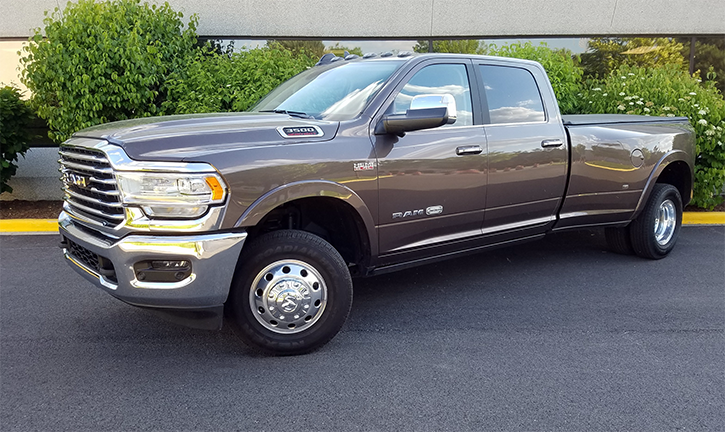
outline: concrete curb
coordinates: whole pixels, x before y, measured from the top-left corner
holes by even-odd
[[[58,234],[57,220],[53,219],[0,219],[0,234],[10,235],[27,234]],[[683,225],[725,225],[725,212],[685,212],[683,215]]]
[[[0,234],[58,234],[58,221],[55,219],[0,219]]]

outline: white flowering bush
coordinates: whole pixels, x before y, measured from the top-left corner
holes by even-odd
[[[668,117],[683,116],[688,118],[695,130],[697,138],[697,153],[694,192],[692,204],[700,207],[710,209],[724,201],[720,195],[725,181],[725,103],[723,97],[711,82],[703,84],[697,74],[691,76],[680,68],[671,65],[653,68],[621,67],[603,79],[592,81],[580,94],[584,113],[618,113]]]

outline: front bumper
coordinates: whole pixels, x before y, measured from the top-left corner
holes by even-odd
[[[247,236],[246,232],[224,233],[196,233],[192,235],[140,235],[132,234],[119,239],[93,235],[89,229],[76,223],[65,211],[59,215],[59,226],[64,254],[70,265],[81,275],[115,297],[125,302],[142,307],[196,310],[208,308],[219,308],[227,299],[238,258]],[[150,260],[185,260],[191,263],[191,274],[181,281],[169,282],[150,282],[139,280],[134,269],[134,263]]]

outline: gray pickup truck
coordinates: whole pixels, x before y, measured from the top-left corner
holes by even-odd
[[[302,354],[325,344],[340,330],[352,307],[352,277],[369,276],[541,237],[550,232],[594,226],[605,226],[608,243],[615,251],[658,260],[673,249],[680,228],[683,205],[690,201],[693,182],[694,134],[686,119],[619,115],[561,116],[545,71],[538,63],[515,59],[462,55],[375,55],[322,58],[317,65],[287,81],[245,113],[159,117],[105,124],[78,132],[59,148],[65,203],[59,219],[62,251],[72,268],[113,296],[130,304],[159,311],[174,320],[197,327],[219,329],[225,316],[246,344],[271,354]]]

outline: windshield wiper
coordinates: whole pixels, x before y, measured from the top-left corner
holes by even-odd
[[[292,111],[279,109],[276,109],[272,110],[263,110],[259,112],[271,112],[281,114],[286,114],[290,116],[301,118],[310,119],[314,119],[315,117],[304,112],[296,111]]]

